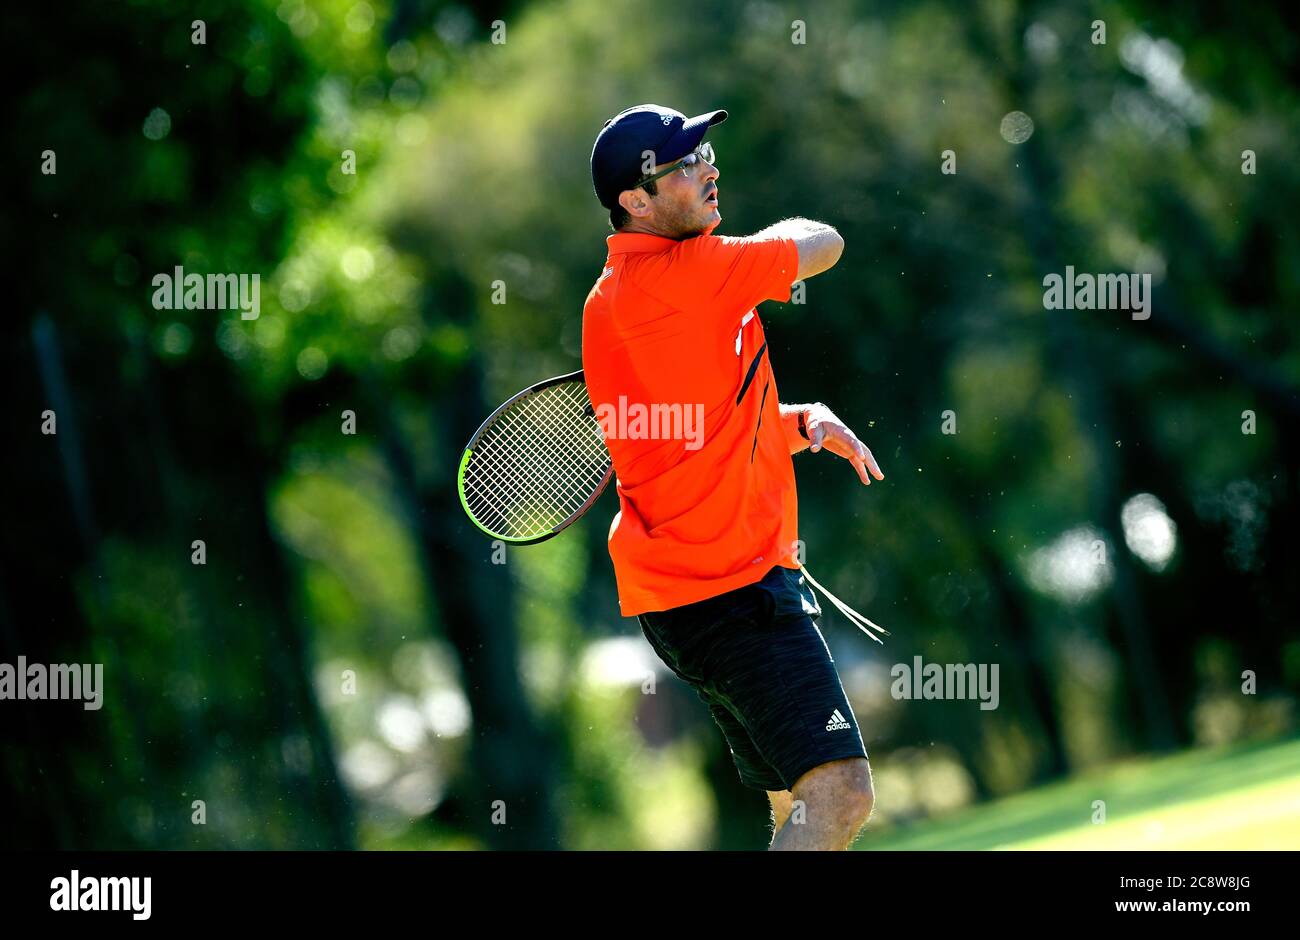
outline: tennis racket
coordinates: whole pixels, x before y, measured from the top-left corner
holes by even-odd
[[[466,446],[458,470],[458,491],[462,506],[477,527],[490,536],[514,544],[531,544],[550,539],[575,521],[596,502],[613,475],[612,461],[585,385],[582,370],[537,382],[508,399],[483,422]]]
[[[477,527],[490,536],[515,544],[533,544],[552,538],[583,515],[601,495],[613,475],[612,461],[587,391],[582,370],[544,380],[521,391],[497,408],[479,427],[464,450],[458,473],[458,492],[463,508]],[[800,563],[802,574],[851,622],[878,643],[884,643],[874,632],[889,633],[828,592]]]

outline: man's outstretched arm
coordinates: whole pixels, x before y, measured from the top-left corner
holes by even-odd
[[[844,240],[831,225],[802,218],[791,218],[776,223],[750,236],[756,240],[781,238],[793,240],[797,245],[799,262],[796,280],[802,280],[828,270],[837,263],[843,252]]]
[[[783,429],[792,455],[809,448],[815,453],[823,448],[851,461],[864,485],[870,485],[872,475],[878,480],[884,480],[884,475],[870,450],[831,410],[821,403],[803,404],[782,404],[780,408]],[[799,430],[799,416],[804,415],[804,425],[808,436],[806,440]]]

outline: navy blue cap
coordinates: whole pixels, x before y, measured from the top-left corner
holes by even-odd
[[[606,122],[594,144],[591,156],[591,172],[596,195],[602,205],[611,209],[616,206],[619,194],[632,186],[645,175],[642,167],[645,151],[653,152],[655,165],[675,161],[694,151],[703,139],[709,127],[726,120],[726,110],[716,110],[689,118],[679,111],[653,104],[643,104],[625,110]]]

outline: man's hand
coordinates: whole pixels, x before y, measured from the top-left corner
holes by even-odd
[[[805,408],[805,424],[810,442],[810,450],[815,453],[824,448],[846,459],[852,463],[864,485],[870,485],[872,475],[878,480],[883,480],[884,476],[869,448],[825,405],[817,403]]]

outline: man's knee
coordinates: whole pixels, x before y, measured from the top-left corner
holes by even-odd
[[[863,758],[851,758],[831,762],[815,767],[801,776],[793,788],[793,799],[801,799],[810,804],[819,804],[831,809],[843,818],[845,822],[861,824],[867,821],[874,807],[874,789],[868,761]]]

